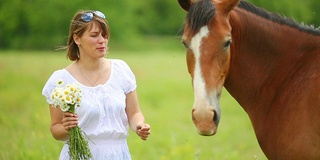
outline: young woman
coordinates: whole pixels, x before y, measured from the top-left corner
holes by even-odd
[[[144,117],[140,110],[136,88],[136,82],[134,74],[126,63],[121,60],[105,58],[108,47],[108,42],[110,35],[109,27],[104,14],[98,11],[78,11],[75,15],[71,23],[68,40],[67,53],[67,57],[73,62],[65,68],[55,71],[44,86],[42,93],[46,98],[50,108],[51,122],[51,132],[54,138],[65,142],[65,143],[60,155],[60,159],[69,159],[67,139],[68,141],[68,131],[75,126],[79,126],[86,134],[89,139],[88,142],[94,160],[103,160],[107,159],[114,160],[127,160],[131,158],[126,139],[128,135],[129,126],[142,140],[146,140],[151,132],[150,125],[146,124]],[[79,83],[82,93],[82,99],[80,107],[76,107],[76,114],[66,113],[62,112],[59,108],[52,107],[52,102],[50,95],[55,87],[58,80],[62,80],[64,84]]]

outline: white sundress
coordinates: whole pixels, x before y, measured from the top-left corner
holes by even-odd
[[[136,89],[136,82],[135,77],[128,65],[124,61],[112,59],[111,62],[111,71],[109,80],[105,84],[92,87],[85,86],[81,84],[80,85],[82,92],[82,97],[81,106],[76,108],[76,114],[78,114],[78,125],[86,134],[90,140],[88,141],[91,152],[93,156],[92,160],[131,160],[131,158],[126,139],[128,135],[129,126],[127,116],[125,111],[126,103],[125,104],[126,94]],[[67,70],[63,69],[54,72],[48,80],[43,89],[42,93],[46,98],[48,103],[52,104],[50,97],[51,93],[56,86],[58,80],[63,80],[64,85],[76,82],[79,83]],[[60,160],[69,160],[68,148],[68,144],[65,142],[60,155]]]

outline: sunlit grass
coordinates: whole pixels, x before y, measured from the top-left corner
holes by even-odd
[[[266,159],[258,145],[248,117],[243,110],[228,93],[224,90],[221,102],[222,116],[217,135],[209,137],[204,137],[197,134],[191,119],[191,107],[193,103],[193,96],[190,78],[187,71],[184,51],[174,50],[163,50],[139,52],[121,51],[111,51],[108,58],[118,58],[126,61],[136,75],[140,105],[148,123],[152,126],[152,134],[147,141],[143,141],[131,131],[128,139],[129,147],[134,160],[187,160],[192,159],[207,160],[216,159],[223,160],[256,159],[261,160]],[[48,107],[41,93],[42,87],[54,70],[63,68],[70,63],[62,52],[7,52],[1,51],[0,56],[0,130],[0,159],[8,160],[31,159],[58,159],[62,143],[53,139],[49,130],[50,118]]]

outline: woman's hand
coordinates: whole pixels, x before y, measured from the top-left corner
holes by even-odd
[[[75,114],[70,113],[68,112],[64,112],[63,115],[62,124],[64,128],[67,132],[72,128],[77,126],[78,124],[78,116]]]
[[[141,139],[143,140],[147,140],[148,137],[151,133],[151,129],[149,124],[140,124],[142,125],[137,125],[137,130],[136,132]]]

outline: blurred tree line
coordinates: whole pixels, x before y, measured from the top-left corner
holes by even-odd
[[[126,1],[112,0],[97,1],[63,0],[0,0],[0,49],[52,49],[57,46],[65,45],[67,39],[70,22],[75,12],[81,9],[88,10],[86,9],[99,10],[105,13],[111,29],[111,39],[110,43],[117,43],[125,45],[129,45],[141,37],[153,35],[160,36],[180,36],[181,34],[184,21],[185,13],[180,7],[177,0],[150,0],[136,1],[130,0]],[[268,0],[247,0],[254,4],[270,11],[282,14],[304,23],[316,26],[320,26],[320,0]]]

